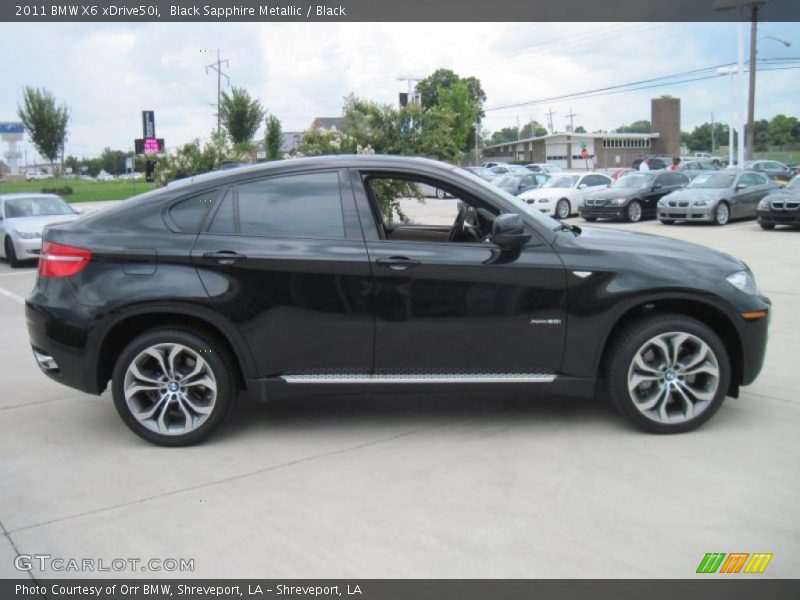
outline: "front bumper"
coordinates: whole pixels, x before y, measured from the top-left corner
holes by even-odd
[[[26,260],[39,259],[41,252],[42,242],[42,238],[26,239],[22,239],[16,236],[12,236],[12,240],[18,260]]]
[[[612,206],[608,205],[602,206],[592,206],[584,205],[579,210],[579,215],[584,218],[598,218],[621,219],[625,217],[626,206],[623,205],[619,206],[616,205]]]
[[[778,225],[783,225],[800,226],[800,209],[796,209],[794,210],[761,210],[757,211],[757,218],[759,223]]]
[[[762,295],[759,299],[759,310],[767,310],[767,317],[750,320],[742,319],[743,323],[739,327],[741,338],[743,354],[742,359],[741,385],[749,385],[755,380],[762,368],[766,352],[769,324],[771,317],[771,301]]]
[[[659,205],[657,210],[659,220],[678,220],[708,222],[713,221],[714,207],[710,206],[701,207],[697,206],[677,207]]]

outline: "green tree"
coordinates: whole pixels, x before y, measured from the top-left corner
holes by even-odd
[[[639,120],[634,122],[629,125],[625,125],[621,126],[614,131],[620,133],[652,133],[652,126],[650,120]]]
[[[244,147],[250,144],[266,114],[259,100],[251,97],[249,93],[243,88],[233,87],[230,94],[226,92],[222,92],[219,109],[221,123],[234,145],[238,147]]]
[[[574,133],[586,133],[586,129],[582,126],[577,126],[575,129]]]
[[[761,119],[754,122],[754,149],[757,151],[766,151],[769,145],[768,138],[769,121],[765,119]]]
[[[240,151],[230,146],[227,141],[224,134],[216,132],[202,147],[199,140],[184,144],[173,153],[160,158],[156,170],[156,180],[159,185],[164,185],[171,180],[185,178],[217,169],[223,162],[241,160],[242,156]]]
[[[58,105],[54,95],[46,89],[40,89],[26,86],[23,90],[23,105],[18,107],[18,116],[23,123],[38,153],[48,160],[53,167],[55,161],[63,150],[66,138],[69,109],[65,104]]]
[[[483,104],[486,100],[486,95],[482,88],[479,80],[474,77],[470,77],[462,78],[453,71],[448,69],[440,68],[428,77],[417,82],[415,89],[421,96],[421,102],[423,107],[428,109],[438,104],[440,90],[449,88],[459,83],[466,84],[469,90],[469,95],[473,104],[479,108],[479,117],[483,118],[484,114],[482,109]]]
[[[769,146],[780,148],[788,147],[794,143],[798,142],[798,134],[800,134],[800,123],[796,117],[788,117],[782,114],[778,114],[771,119],[768,125],[766,139]]]
[[[275,160],[281,158],[281,149],[283,141],[281,122],[275,115],[269,115],[266,120],[265,129],[265,148],[267,160]]]

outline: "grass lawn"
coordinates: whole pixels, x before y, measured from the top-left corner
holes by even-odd
[[[135,182],[135,192],[133,181],[88,181],[72,179],[55,179],[26,182],[0,182],[0,194],[26,192],[39,193],[45,188],[60,188],[66,186],[72,187],[73,193],[63,196],[64,200],[71,203],[77,202],[111,200],[119,200],[154,189],[155,184],[139,180]]]

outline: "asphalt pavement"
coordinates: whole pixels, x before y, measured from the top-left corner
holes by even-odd
[[[800,231],[761,231],[753,220],[720,228],[706,225],[604,224],[600,226],[662,234],[702,243],[746,259],[774,306],[766,364],[758,380],[731,400],[701,430],[685,435],[655,436],[634,430],[602,400],[494,395],[426,395],[314,397],[254,406],[241,399],[226,427],[201,446],[173,450],[150,445],[129,432],[115,413],[108,391],[99,398],[60,386],[39,373],[28,346],[22,304],[35,279],[33,268],[14,270],[0,262],[0,578],[21,576],[13,565],[16,554],[45,554],[66,559],[194,559],[194,571],[181,573],[133,570],[87,573],[32,570],[34,576],[340,577],[489,578],[626,577],[691,578],[706,552],[769,552],[775,555],[762,577],[797,577],[800,560],[800,405],[796,372],[800,349]]]

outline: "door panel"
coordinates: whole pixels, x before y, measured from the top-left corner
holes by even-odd
[[[470,244],[376,241],[367,243],[376,283],[376,325],[375,368],[377,372],[491,373],[526,372],[554,372],[560,368],[565,331],[565,275],[559,259],[548,246],[528,246],[518,255],[502,253],[493,244],[481,243]],[[396,268],[384,263],[391,258],[406,258],[411,266]]]

